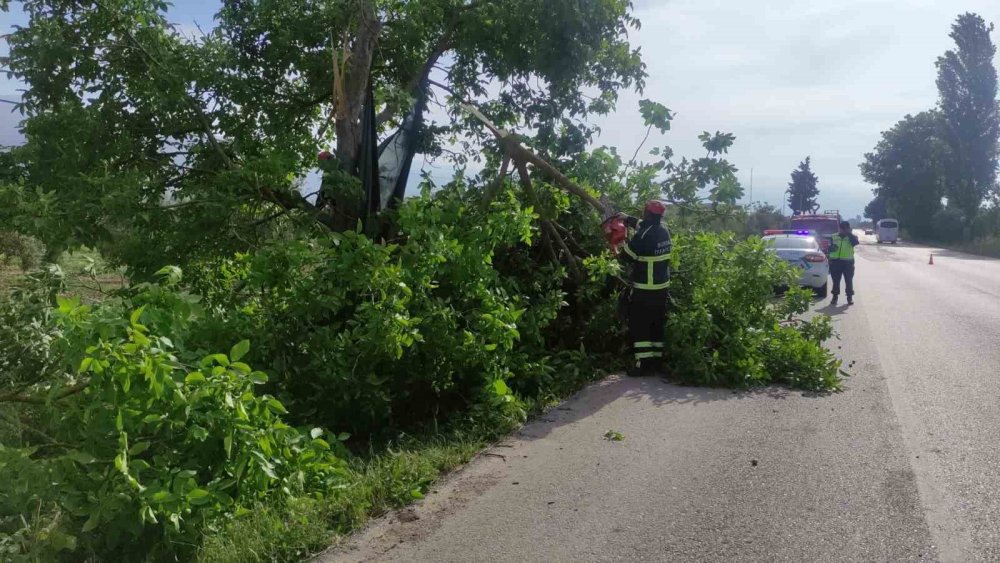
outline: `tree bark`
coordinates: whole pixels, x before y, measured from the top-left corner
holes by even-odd
[[[371,63],[383,24],[379,21],[369,0],[362,0],[361,4],[359,28],[353,44],[345,75],[341,78],[345,83],[343,90],[345,99],[336,102],[343,105],[343,117],[338,116],[335,125],[337,147],[336,151],[338,159],[345,170],[354,170],[360,146],[361,132],[360,118],[366,91],[370,77]]]

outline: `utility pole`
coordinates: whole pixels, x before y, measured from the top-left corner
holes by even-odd
[[[753,168],[751,168],[750,175],[750,194],[749,201],[751,208],[753,204]]]

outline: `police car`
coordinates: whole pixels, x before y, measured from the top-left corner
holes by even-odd
[[[769,250],[775,253],[778,257],[800,270],[799,284],[813,289],[819,297],[826,297],[828,292],[829,262],[814,231],[800,229],[794,230],[765,230],[762,239]]]

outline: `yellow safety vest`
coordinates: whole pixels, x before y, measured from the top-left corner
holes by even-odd
[[[854,260],[854,247],[850,241],[850,236],[845,236],[838,234],[832,236],[829,257],[830,259],[849,260]]]

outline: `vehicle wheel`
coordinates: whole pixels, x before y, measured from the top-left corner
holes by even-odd
[[[828,282],[823,284],[823,286],[819,288],[815,288],[814,291],[818,298],[822,299],[827,297],[828,293]]]

